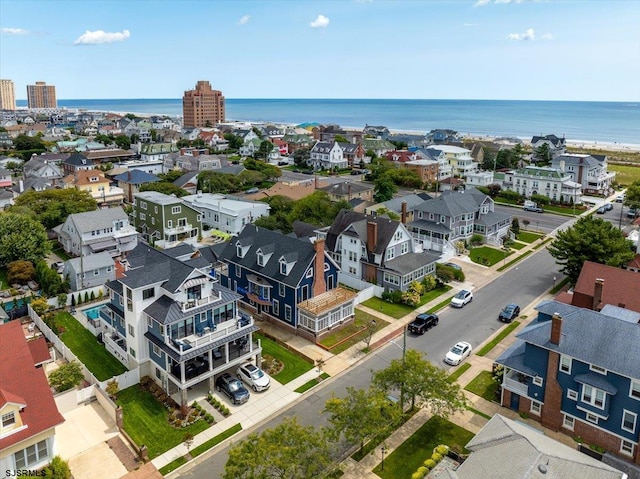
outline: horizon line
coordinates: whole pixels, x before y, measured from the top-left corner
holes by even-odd
[[[277,101],[281,100],[326,101],[328,100],[333,101],[498,101],[539,102],[576,102],[599,103],[640,103],[640,99],[630,100],[569,100],[547,99],[543,100],[537,99],[499,99],[465,98],[460,99],[450,98],[301,98],[265,98],[254,97],[238,98],[225,97],[225,100],[272,100]],[[142,97],[138,98],[61,98],[56,101],[96,101],[127,100],[170,100],[181,101],[182,97],[170,98],[146,98]],[[27,102],[27,98],[22,98],[15,101]]]

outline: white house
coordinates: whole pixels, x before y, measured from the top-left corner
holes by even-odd
[[[470,150],[456,146],[446,145],[437,145],[439,146],[428,147],[427,151],[431,151],[435,150],[444,153],[444,154],[452,168],[454,175],[464,178],[469,174],[474,173],[478,171],[478,163],[474,161]]]
[[[348,162],[344,157],[344,153],[338,142],[317,142],[311,150],[310,155],[309,164],[313,165],[315,169],[328,169],[332,170],[336,168],[341,169],[348,167]]]
[[[552,159],[551,167],[559,170],[564,174],[570,175],[572,180],[581,185],[582,193],[593,194],[602,194],[609,195],[611,192],[611,184],[615,178],[615,172],[608,172],[608,164],[607,157],[603,155],[573,154],[563,154]]]
[[[505,179],[503,185],[505,188],[516,192],[528,198],[532,195],[541,195],[546,196],[551,200],[566,203],[580,203],[582,194],[581,189],[581,185],[572,180],[572,176],[557,169],[550,167],[541,167],[529,166],[525,168],[510,171],[505,173]]]
[[[233,235],[238,235],[242,230],[245,225],[251,223],[261,216],[269,216],[270,206],[263,202],[245,200],[238,197],[226,196],[221,194],[201,193],[190,195],[181,198],[186,204],[199,211],[202,215],[202,223],[214,229]]]
[[[494,183],[494,175],[492,171],[480,171],[482,172],[471,173],[467,175],[466,180],[466,184],[470,186],[480,186],[485,187],[493,183]]]

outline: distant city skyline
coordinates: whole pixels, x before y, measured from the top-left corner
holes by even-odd
[[[259,98],[476,99],[588,101],[640,101],[640,0],[616,1],[463,0],[457,1],[350,0],[336,1],[162,1],[84,1],[81,8],[75,1],[0,0],[0,77],[14,81],[16,100],[26,99],[27,86],[41,80],[56,87],[57,99],[179,98],[199,80],[206,79],[228,99]]]

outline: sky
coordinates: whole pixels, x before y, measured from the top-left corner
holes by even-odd
[[[173,1],[169,0],[83,1],[47,0],[0,0],[0,78],[14,80],[17,99],[26,99],[26,85],[42,81],[56,86],[57,99],[180,98],[200,80],[207,80],[228,98],[496,99],[517,100],[640,101],[640,0],[607,1],[553,0],[389,0]]]

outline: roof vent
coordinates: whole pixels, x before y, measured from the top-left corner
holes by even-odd
[[[546,465],[542,464],[539,464],[538,467],[538,469],[541,474],[545,474],[547,473],[547,469]]]

